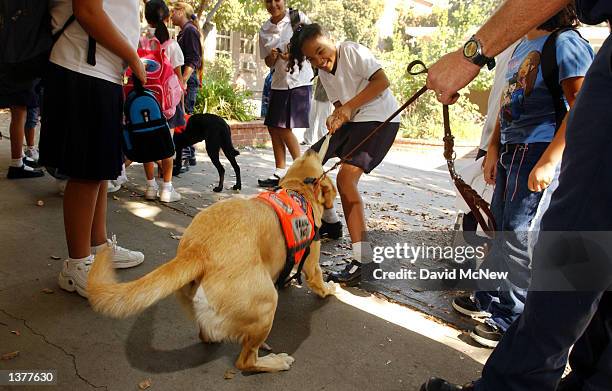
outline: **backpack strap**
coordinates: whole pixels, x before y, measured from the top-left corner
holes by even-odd
[[[88,35],[88,44],[87,63],[93,66],[97,65],[96,64],[96,57],[95,59],[96,51],[96,41],[92,37]],[[67,20],[62,27],[62,28],[52,35],[52,41],[54,45],[56,42],[65,31],[76,19],[73,13]]]
[[[300,17],[299,10],[290,8],[289,11],[291,26],[294,31],[295,31],[300,22]]]
[[[544,44],[542,51],[542,58],[541,63],[543,80],[548,89],[551,94],[555,111],[556,126],[555,130],[558,130],[567,112],[567,108],[565,103],[563,90],[559,82],[559,68],[557,60],[556,45],[557,36],[566,31],[575,31],[582,39],[586,41],[575,28],[565,27],[554,31],[549,35]]]

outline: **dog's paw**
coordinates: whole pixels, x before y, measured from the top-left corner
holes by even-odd
[[[217,193],[222,191],[223,189],[224,188],[219,186],[214,188],[213,187],[213,192],[217,192]]]
[[[242,186],[238,184],[237,184],[233,186],[232,189],[232,190],[239,191],[242,189]]]
[[[283,369],[281,370],[289,370],[291,366],[295,360],[292,356],[290,356],[286,353],[280,353],[275,356],[280,360],[282,364],[284,361]]]
[[[324,283],[324,288],[325,286],[326,293],[324,297],[330,295],[336,295],[337,285],[336,283],[332,281],[329,281]]]

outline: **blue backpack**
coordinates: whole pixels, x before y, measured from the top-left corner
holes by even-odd
[[[163,115],[161,107],[153,92],[143,87],[141,81],[134,77],[134,89],[127,95],[124,107],[125,121],[122,140],[124,153],[130,160],[143,163],[155,161],[173,156],[175,151],[171,133],[166,119]]]

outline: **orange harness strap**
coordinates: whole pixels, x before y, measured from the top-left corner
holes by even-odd
[[[301,268],[309,252],[309,247],[313,240],[316,240],[317,229],[315,226],[312,206],[306,201],[302,195],[294,191],[283,189],[275,191],[262,192],[256,198],[271,206],[275,211],[279,219],[285,240],[287,249],[287,258],[285,267],[276,283],[277,287],[282,288],[292,279],[296,277],[301,284]],[[295,265],[299,265],[298,272],[288,280],[286,279]]]

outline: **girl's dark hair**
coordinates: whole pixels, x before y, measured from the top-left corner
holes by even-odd
[[[168,18],[170,14],[169,9],[163,0],[149,0],[145,5],[145,18],[150,25],[155,27],[155,36],[159,41],[160,43],[164,43],[170,38],[169,33],[164,21]]]
[[[304,55],[302,51],[302,47],[305,41],[318,37],[324,34],[322,27],[316,23],[311,24],[298,24],[295,29],[289,45],[289,57],[287,67],[287,72],[293,73],[295,64],[297,63],[300,70],[302,69],[302,64],[304,61]]]
[[[561,28],[577,28],[580,24],[578,18],[574,1],[572,1],[564,8],[552,17],[538,27],[539,30],[543,30],[551,32]]]

